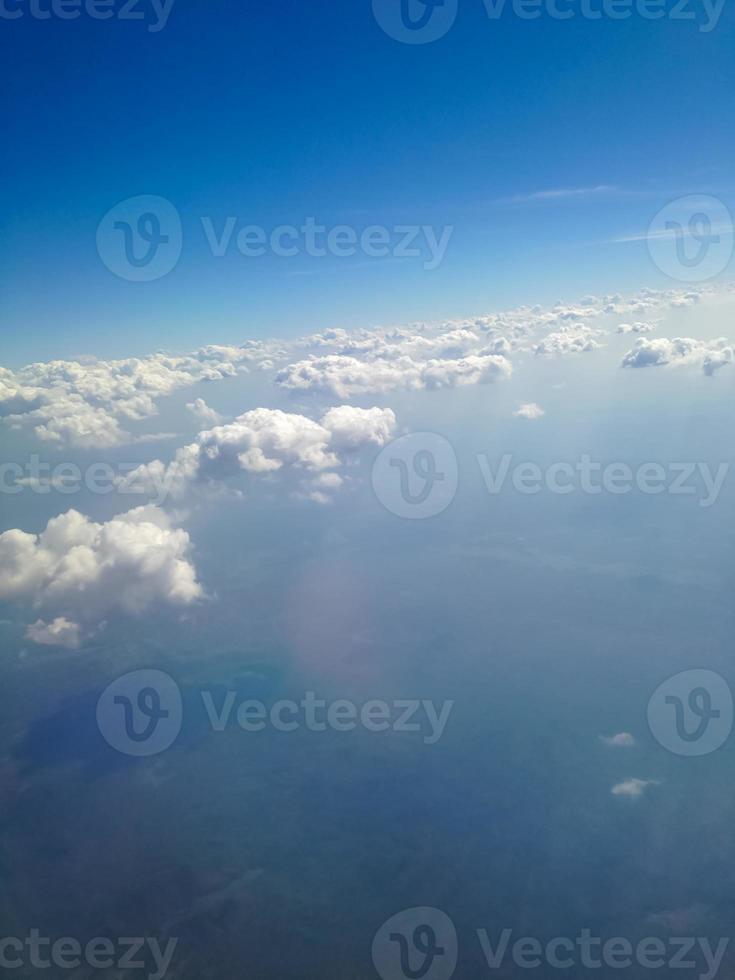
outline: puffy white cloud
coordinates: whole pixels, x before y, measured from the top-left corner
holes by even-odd
[[[518,409],[514,413],[515,416],[529,420],[535,420],[545,416],[545,411],[536,403],[522,403]]]
[[[693,366],[700,367],[710,377],[718,369],[732,362],[735,357],[732,345],[725,339],[704,342],[689,338],[658,338],[651,340],[640,338],[632,349],[623,356],[622,366],[629,368],[640,368],[671,365],[678,366]]]
[[[620,797],[635,798],[640,798],[650,786],[658,785],[658,782],[653,780],[646,780],[638,778],[630,778],[620,783],[613,786],[611,791],[612,795]]]
[[[57,617],[51,623],[46,623],[41,619],[27,628],[26,637],[33,642],[40,645],[56,646],[71,649],[76,649],[80,646],[81,634],[80,626],[64,617]]]
[[[0,418],[18,414],[24,414],[38,409],[42,403],[41,392],[29,386],[22,385],[17,382],[13,373],[4,368],[0,368]]]
[[[614,748],[627,748],[634,747],[636,743],[635,739],[632,734],[626,732],[622,732],[609,736],[600,736],[600,740],[609,747]]]
[[[31,364],[16,373],[0,368],[0,416],[9,420],[10,424],[31,426],[42,440],[83,448],[117,446],[134,440],[123,426],[154,416],[157,411],[157,400],[178,390],[203,381],[217,381],[246,371],[279,352],[273,344],[250,342],[240,347],[208,346],[189,355],[175,356],[159,353],[147,357],[116,360],[55,361]]]
[[[223,417],[216,411],[206,404],[202,398],[196,398],[192,403],[187,403],[186,408],[195,418],[200,424],[212,426],[218,425],[223,422]]]
[[[8,426],[33,428],[40,439],[81,448],[112,447],[139,440],[129,432],[131,425],[156,415],[160,399],[201,382],[213,382],[254,370],[274,371],[278,386],[296,392],[321,391],[343,400],[368,393],[439,388],[488,383],[508,377],[514,355],[530,352],[540,355],[566,356],[597,350],[610,327],[601,322],[604,317],[623,319],[622,332],[643,333],[661,311],[671,307],[690,306],[716,291],[714,286],[696,289],[659,291],[644,290],[628,300],[618,295],[587,297],[577,304],[558,303],[550,307],[524,306],[513,310],[468,318],[349,332],[338,327],[291,342],[250,341],[238,346],[210,345],[186,355],[159,353],[147,357],[105,361],[93,358],[32,364],[15,373],[0,367],[0,417]],[[188,404],[204,425],[213,426],[221,422],[200,398]],[[719,349],[703,360],[703,368],[712,374],[728,357]]]
[[[36,636],[50,637],[54,631],[68,638],[72,635],[71,625],[60,621],[72,613],[76,621],[97,618],[114,608],[138,613],[157,601],[186,606],[203,595],[193,565],[189,562],[190,540],[186,531],[174,528],[166,514],[155,506],[138,507],[99,525],[73,509],[52,519],[39,535],[15,529],[0,534],[0,598],[31,602],[34,606],[63,614],[47,627],[41,621],[31,628]]]
[[[195,442],[178,450],[172,462],[167,465],[158,459],[137,468],[120,482],[121,489],[155,495],[161,503],[168,493],[181,496],[193,482],[218,482],[242,472],[257,476],[266,476],[284,471],[306,480],[310,491],[315,487],[323,496],[325,489],[336,489],[341,483],[331,473],[328,480],[321,474],[338,469],[345,462],[344,457],[367,446],[383,446],[391,437],[396,425],[395,414],[389,409],[342,406],[329,410],[319,422],[302,415],[262,407],[243,414],[230,423],[199,433]]]
[[[534,351],[538,355],[566,356],[564,355],[587,353],[602,347],[598,339],[604,331],[576,323],[549,334],[534,346]]]
[[[433,389],[492,382],[509,377],[512,371],[510,362],[501,354],[471,355],[457,359],[431,359],[418,362],[406,355],[390,360],[386,359],[362,360],[352,356],[332,354],[321,357],[314,357],[291,364],[277,375],[276,382],[279,386],[294,391],[316,390],[344,399],[359,395],[378,393],[398,389]]]
[[[395,431],[396,419],[392,410],[375,407],[368,409],[360,409],[352,406],[344,405],[329,409],[322,419],[322,426],[331,433],[330,445],[337,453],[359,451],[363,446],[372,445],[382,447],[389,441]]]

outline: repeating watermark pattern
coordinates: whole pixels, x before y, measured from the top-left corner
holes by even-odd
[[[199,221],[204,243],[215,260],[234,253],[251,260],[270,255],[280,258],[308,257],[344,259],[359,256],[369,259],[422,259],[424,271],[434,271],[442,264],[454,230],[453,226],[409,225],[371,225],[360,229],[346,224],[329,226],[308,215],[300,225],[282,224],[269,228],[244,222],[233,215],[218,223],[210,216],[200,216]],[[133,282],[149,282],[162,278],[175,268],[182,254],[183,240],[181,216],[173,204],[162,197],[143,195],[121,201],[104,216],[97,229],[97,250],[104,264],[116,277]]]
[[[426,699],[369,700],[359,704],[347,699],[328,701],[308,690],[301,700],[282,699],[269,703],[253,699],[245,699],[235,690],[220,691],[200,690],[202,716],[212,732],[222,733],[233,727],[247,733],[257,733],[269,729],[288,734],[302,729],[319,734],[328,731],[347,733],[360,729],[380,734],[386,732],[419,734],[426,745],[435,745],[444,735],[455,701],[445,701],[439,704]],[[97,721],[100,732],[110,746],[125,755],[143,757],[159,754],[173,745],[182,730],[184,718],[182,693],[173,678],[160,670],[140,670],[125,674],[107,687],[98,700]]]
[[[585,927],[576,937],[560,936],[545,940],[530,936],[515,937],[514,929],[506,928],[492,936],[486,928],[474,929],[474,935],[489,971],[506,970],[512,965],[523,970],[568,970],[577,968],[621,970],[639,968],[655,970],[697,969],[699,980],[713,980],[718,975],[730,943],[730,938],[721,938],[715,943],[705,937],[673,937],[666,940],[656,937],[648,937],[635,941],[622,937],[601,937]],[[436,908],[418,907],[393,915],[376,933],[372,946],[373,963],[382,980],[448,980],[454,973],[458,957],[458,941],[455,926],[445,913]]]
[[[669,277],[680,282],[691,283],[704,282],[714,278],[725,270],[732,258],[735,245],[733,217],[726,205],[719,199],[708,195],[691,195],[673,200],[659,211],[650,224],[646,238],[649,253],[656,266]]]
[[[412,519],[425,519],[442,513],[451,503],[457,492],[459,477],[457,457],[451,444],[443,437],[437,434],[424,432],[405,435],[387,445],[376,458],[372,471],[372,486],[377,497],[387,510],[400,517]]]
[[[177,938],[169,938],[164,945],[159,939],[147,937],[127,937],[114,940],[106,937],[95,937],[85,943],[69,936],[57,938],[44,937],[38,929],[32,929],[27,937],[0,937],[0,969],[5,970],[26,970],[30,967],[34,969],[78,970],[85,967],[95,970],[133,970],[146,971],[147,980],[163,980],[170,969],[178,942]]]
[[[679,673],[665,681],[653,694],[648,704],[648,722],[650,730],[658,742],[669,751],[680,756],[699,757],[713,753],[725,744],[732,733],[734,718],[734,705],[732,692],[728,683],[722,676],[710,670],[697,669]]]
[[[605,462],[583,453],[576,461],[553,462],[545,466],[507,454],[493,460],[486,454],[476,454],[475,459],[484,488],[491,497],[510,491],[526,496],[536,496],[543,493],[562,496],[573,494],[624,496],[637,493],[647,496],[670,495],[692,497],[703,510],[713,507],[719,499],[731,469],[730,463],[711,464],[706,462],[645,462],[635,466],[621,461]],[[425,519],[443,513],[457,494],[459,483],[459,471],[456,453],[448,440],[435,433],[422,432],[403,436],[384,447],[376,459],[372,471],[372,485],[377,498],[386,509],[397,516],[410,519]]]
[[[159,33],[166,27],[176,0],[0,0],[0,19],[12,21],[27,18],[40,21],[56,20],[73,21],[83,17],[103,21],[114,20],[120,22],[145,22],[148,33]]]
[[[537,21],[543,18],[559,21],[579,19],[590,21],[624,21],[636,18],[646,21],[668,20],[692,23],[703,33],[710,33],[718,26],[726,0],[482,0],[488,19],[493,21],[512,16],[525,21]],[[373,10],[376,21],[387,35],[399,42],[413,45],[430,43],[444,37],[452,28],[457,16],[458,0],[373,0]]]

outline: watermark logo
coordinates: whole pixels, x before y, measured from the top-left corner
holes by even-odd
[[[458,944],[456,930],[450,918],[439,909],[428,907],[416,907],[396,914],[383,924],[376,934],[372,946],[372,957],[374,965],[382,980],[449,980],[456,968]]]
[[[113,274],[128,281],[149,282],[159,279],[171,272],[178,262],[182,249],[182,228],[180,216],[175,207],[167,199],[153,195],[141,195],[120,202],[105,215],[97,228],[97,249],[102,261]]]
[[[105,689],[97,703],[97,722],[100,732],[111,747],[124,754],[136,757],[145,757],[160,754],[172,745],[180,733],[183,720],[183,707],[181,694],[177,684],[168,674],[158,670],[145,669],[123,675]]]
[[[387,35],[400,42],[410,44],[426,44],[442,38],[452,27],[456,18],[458,7],[458,0],[373,0],[373,10],[376,21]]]
[[[447,440],[438,434],[422,432],[403,436],[384,447],[374,463],[372,474],[372,483],[375,494],[386,509],[397,516],[413,519],[423,519],[435,516],[445,511],[456,495],[458,484],[458,462],[453,448]]]
[[[723,202],[717,198],[706,195],[690,195],[672,201],[659,211],[649,226],[646,238],[649,253],[656,266],[669,277],[680,282],[692,283],[710,280],[724,271],[732,258],[734,246],[732,214]]]
[[[662,746],[676,755],[694,757],[711,754],[723,746],[733,730],[734,709],[732,692],[724,678],[715,672],[704,670],[690,670],[671,677],[658,688],[649,701],[648,710],[648,721],[651,732]]]

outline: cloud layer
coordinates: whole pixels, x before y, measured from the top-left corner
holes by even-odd
[[[401,390],[424,390],[490,383],[509,378],[516,358],[528,354],[549,357],[579,356],[599,349],[612,329],[601,322],[603,317],[627,318],[617,329],[623,333],[647,333],[656,315],[666,308],[692,306],[712,289],[703,287],[695,290],[642,291],[629,300],[617,295],[586,298],[577,304],[559,304],[546,308],[535,306],[470,318],[348,332],[337,328],[288,342],[249,341],[239,346],[209,345],[185,356],[159,353],[139,359],[36,362],[16,372],[0,367],[0,418],[10,427],[33,431],[38,439],[60,447],[109,448],[144,439],[133,431],[135,424],[156,416],[160,399],[203,382],[214,382],[255,370],[271,373],[277,388],[299,394],[315,392],[345,401],[363,395]],[[635,347],[628,366],[687,361],[688,353],[676,353],[681,340],[649,342],[674,345],[669,355],[664,348]],[[200,397],[188,403],[189,410],[203,425],[214,426],[221,419]],[[717,347],[701,353],[700,364],[710,374],[732,355]]]

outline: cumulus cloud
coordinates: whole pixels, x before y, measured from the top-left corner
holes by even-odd
[[[592,352],[602,346],[598,341],[603,332],[599,329],[589,327],[583,324],[574,324],[549,334],[533,347],[536,355],[562,356]]]
[[[510,376],[512,370],[510,362],[502,355],[470,355],[457,359],[433,359],[416,361],[406,355],[393,360],[382,359],[362,360],[352,356],[334,354],[321,357],[314,357],[291,364],[277,374],[276,385],[294,391],[315,390],[344,399],[359,395],[370,394],[400,389],[434,389],[493,382]]]
[[[98,619],[110,610],[120,609],[138,614],[157,601],[185,607],[203,595],[189,558],[190,540],[186,531],[172,527],[169,517],[155,506],[137,508],[100,524],[73,510],[51,519],[40,535],[13,529],[0,534],[0,599],[13,599],[60,614],[48,625],[41,620],[29,628],[29,637],[36,642],[51,642],[54,636],[68,641],[80,637],[74,630],[76,620]]]
[[[41,645],[56,646],[71,649],[77,649],[80,644],[80,626],[64,617],[58,617],[48,624],[40,619],[35,623],[27,627],[26,638],[35,643]]]
[[[55,361],[31,364],[17,372],[0,369],[0,415],[11,425],[32,427],[41,440],[82,448],[107,448],[134,441],[125,426],[154,416],[157,412],[157,400],[178,390],[200,382],[221,380],[249,370],[278,352],[272,343],[250,342],[238,347],[208,346],[188,355],[177,356],[160,353],[147,357],[116,360]]]
[[[613,786],[611,791],[612,795],[620,797],[635,798],[640,798],[648,788],[654,785],[658,785],[658,782],[653,780],[647,780],[636,778],[631,778]]]
[[[396,419],[392,410],[375,407],[364,409],[344,405],[329,409],[322,419],[321,425],[331,433],[330,444],[337,453],[358,451],[364,446],[371,445],[382,447],[389,441],[395,431]]]
[[[642,368],[658,366],[691,366],[700,367],[706,375],[711,376],[720,368],[732,362],[735,357],[733,347],[726,339],[704,342],[689,338],[658,338],[651,340],[640,338],[634,347],[623,356],[622,366],[628,368]]]
[[[162,501],[168,493],[179,496],[193,483],[218,483],[241,472],[260,477],[285,472],[305,482],[305,494],[317,493],[321,502],[329,490],[338,489],[342,481],[334,471],[345,463],[346,457],[368,446],[383,446],[391,437],[397,424],[392,409],[341,406],[329,410],[318,423],[303,415],[263,408],[259,408],[243,414],[230,423],[199,433],[195,442],[178,450],[172,462],[166,465],[159,459],[139,467],[124,478],[119,485],[128,491],[146,493]]]
[[[514,413],[515,416],[521,418],[529,420],[535,420],[545,416],[545,411],[536,403],[522,403],[518,409]]]
[[[219,425],[223,422],[223,418],[218,412],[213,409],[201,398],[197,398],[192,402],[186,404],[186,408],[195,418],[200,424],[211,426]]]
[[[637,744],[632,734],[626,732],[622,732],[609,736],[600,736],[600,740],[609,747],[614,748],[628,748],[633,747]]]
[[[350,332],[337,327],[292,342],[248,341],[238,346],[210,345],[185,355],[158,353],[146,357],[104,361],[93,358],[32,364],[16,372],[0,367],[0,420],[10,427],[33,429],[38,438],[57,445],[83,448],[108,448],[139,441],[130,427],[157,414],[160,399],[202,382],[214,382],[256,370],[274,372],[277,386],[293,392],[320,391],[342,400],[375,392],[431,389],[490,383],[510,376],[514,356],[528,352],[550,356],[570,356],[597,350],[609,328],[601,321],[605,316],[624,320],[622,333],[644,334],[660,312],[671,307],[690,306],[715,290],[715,286],[685,290],[644,290],[629,299],[618,295],[590,296],[575,304],[559,303],[549,307],[523,306],[513,310],[474,317]],[[188,402],[187,406],[209,428],[222,422],[201,398]],[[701,364],[710,373],[727,361],[728,355],[716,348]]]

